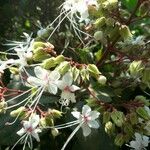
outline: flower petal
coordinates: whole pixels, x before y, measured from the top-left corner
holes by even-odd
[[[40,79],[44,79],[45,75],[48,74],[48,71],[39,66],[36,66],[34,69],[35,75]]]
[[[58,89],[56,85],[57,84],[54,84],[52,83],[48,85],[48,90],[50,93],[55,95],[57,93],[57,89]]]
[[[62,81],[57,81],[57,85],[60,90],[64,90],[67,85]]]
[[[35,77],[31,76],[27,78],[27,82],[33,86],[38,87],[38,86],[42,86],[42,83],[43,81]]]
[[[62,80],[64,83],[65,84],[68,86],[72,86],[71,85],[73,81],[73,80],[72,76],[70,72],[66,73],[63,77]]]
[[[49,79],[53,81],[57,81],[60,77],[60,73],[57,71],[52,71],[50,74],[50,75]]]
[[[91,118],[91,120],[94,120],[98,118],[100,114],[99,112],[95,111],[91,111],[89,114],[89,115]]]
[[[36,128],[38,125],[40,121],[40,119],[39,115],[33,114],[29,119],[29,121],[32,126],[32,128]]]
[[[83,124],[82,126],[83,134],[85,137],[87,136],[91,133],[91,129],[90,128],[87,124]]]
[[[82,114],[85,115],[86,115],[91,112],[91,108],[87,105],[84,105],[82,109]]]
[[[81,89],[77,86],[75,85],[71,85],[73,86],[70,86],[69,90],[70,88],[71,92],[74,92]]]
[[[75,111],[70,113],[76,118],[79,119],[81,114],[79,113],[81,112]]]
[[[39,142],[40,142],[40,139],[38,133],[34,131],[34,132],[31,133],[32,136]]]
[[[23,128],[22,128],[16,133],[20,136],[22,136],[25,132],[26,134],[26,130]]]
[[[99,124],[96,120],[90,120],[92,121],[88,121],[87,123],[90,128],[93,128],[98,129],[100,125]]]

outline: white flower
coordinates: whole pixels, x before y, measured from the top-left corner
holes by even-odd
[[[6,61],[0,61],[0,73],[4,73],[4,70],[8,68],[9,66],[9,64],[13,64],[14,63],[14,59],[10,59]]]
[[[77,118],[80,123],[83,123],[81,127],[82,127],[83,133],[84,136],[88,136],[91,132],[91,128],[95,128],[95,129],[99,128],[99,123],[94,119],[97,119],[99,117],[100,113],[96,111],[91,111],[91,109],[88,105],[84,105],[82,109],[82,115],[80,112],[76,111],[72,112],[72,115],[76,118]]]
[[[27,136],[31,136],[35,138],[38,142],[40,141],[38,133],[42,132],[40,131],[42,130],[38,128],[39,122],[40,122],[40,118],[39,115],[33,114],[32,114],[29,119],[29,121],[23,121],[23,128],[18,131],[17,134],[20,136],[24,136],[22,135],[27,134]]]
[[[97,9],[98,7],[98,5],[97,0],[66,0],[63,5],[63,9],[66,11],[70,11],[71,12],[71,16],[73,16],[75,14],[80,20],[81,21],[87,21],[88,17],[89,17],[88,8],[89,6],[94,5]],[[77,13],[81,14],[79,15],[81,16],[77,16]]]
[[[27,80],[30,85],[37,87],[43,87],[46,92],[48,90],[50,93],[55,94],[57,93],[57,88],[58,90],[57,84],[58,80],[60,77],[60,75],[58,71],[53,71],[51,72],[40,67],[41,66],[37,66],[34,68],[34,72],[36,76],[37,77],[30,76],[30,78],[29,76]]]
[[[126,146],[128,146],[135,150],[146,150],[145,146],[146,147],[147,147],[150,141],[149,142],[149,137],[142,135],[138,133],[135,133],[135,141],[131,141],[130,143],[131,144]]]
[[[74,92],[80,89],[78,86],[74,85],[72,85],[73,79],[73,78],[70,72],[67,73],[63,76],[62,81],[58,81],[58,87],[61,91],[62,89],[61,98],[62,104],[64,103],[62,102],[68,101],[68,105],[70,101],[73,103],[75,103],[76,102],[75,97],[75,96]],[[67,106],[67,103],[66,104]]]

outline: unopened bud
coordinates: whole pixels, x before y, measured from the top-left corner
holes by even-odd
[[[107,112],[107,111],[103,113],[103,123],[106,123],[110,121],[111,117],[111,116],[110,112]]]
[[[59,130],[55,128],[51,130],[52,135],[55,137],[59,135]]]
[[[102,18],[97,19],[95,23],[94,24],[95,28],[100,28],[105,25],[106,18],[104,17],[100,17]]]
[[[51,58],[44,60],[41,66],[45,69],[49,70],[51,68],[56,66],[55,59],[56,58],[52,57]]]
[[[150,118],[149,114],[148,113],[145,109],[144,107],[140,107],[136,109],[137,114],[141,117],[146,120],[149,120]]]
[[[107,81],[107,78],[105,76],[101,75],[98,77],[98,83],[103,84],[101,85],[105,85]]]
[[[124,25],[122,25],[119,30],[121,37],[125,40],[130,39],[132,36],[130,29],[129,30],[128,26]]]
[[[121,147],[123,145],[125,141],[124,140],[124,135],[122,134],[118,134],[115,139],[115,143],[116,145]]]
[[[13,117],[17,117],[19,114],[20,117],[24,115],[25,113],[26,108],[22,106],[22,107],[19,108],[15,110],[11,111],[10,115]]]
[[[61,62],[65,61],[65,59],[63,55],[60,55],[55,58],[55,62],[56,64],[60,64]]]
[[[102,31],[98,31],[94,33],[94,38],[98,41],[102,41],[103,39],[103,32]]]

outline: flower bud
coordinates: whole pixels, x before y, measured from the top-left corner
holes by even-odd
[[[107,78],[105,76],[101,75],[98,77],[98,83],[103,84],[101,85],[105,85],[107,81]]]
[[[12,74],[17,75],[19,74],[19,69],[15,67],[10,67],[9,69]]]
[[[129,30],[128,26],[124,25],[122,25],[119,30],[121,37],[125,40],[130,39],[132,36],[130,29]]]
[[[40,62],[50,57],[51,56],[42,50],[44,49],[40,47],[38,48],[34,51],[33,58],[34,61]]]
[[[150,84],[150,68],[145,68],[143,72],[142,81],[144,83],[148,85]]]
[[[138,123],[138,118],[136,113],[134,112],[133,112],[129,114],[129,118],[132,125],[134,125]]]
[[[118,3],[118,0],[108,0],[102,3],[102,7],[110,11],[111,11],[111,10],[116,8]]]
[[[49,70],[51,68],[56,66],[55,59],[56,58],[52,57],[51,58],[44,60],[42,64],[41,65],[43,68]]]
[[[10,116],[15,117],[17,117],[19,115],[21,117],[25,115],[26,108],[22,106],[22,107],[19,108],[10,112]]]
[[[64,75],[67,71],[68,73],[68,71],[70,68],[71,67],[69,62],[65,61],[61,63],[60,64],[56,69],[57,70],[61,73],[60,74]]]
[[[103,123],[106,123],[110,121],[111,114],[109,113],[111,112],[107,112],[107,111],[103,113]]]
[[[123,145],[125,141],[124,140],[124,135],[122,134],[118,134],[115,139],[115,143],[116,145],[121,147]]]
[[[122,127],[122,124],[123,126],[125,116],[124,116],[123,112],[119,111],[114,111],[111,113],[111,117],[113,121],[113,122],[117,125],[115,126]]]
[[[130,64],[129,68],[130,74],[131,76],[136,78],[140,76],[143,70],[143,68],[142,61],[134,61]]]
[[[86,68],[82,68],[82,70],[80,70],[80,74],[83,81],[85,80],[89,80],[89,73],[87,69]]]
[[[102,31],[98,31],[94,33],[94,38],[98,41],[102,41],[103,39],[103,32]]]
[[[0,103],[0,113],[5,113],[6,112],[7,104],[3,99]]]
[[[43,42],[34,42],[33,45],[33,53],[34,51],[34,50],[38,48],[39,47],[43,48],[44,46],[45,48],[45,43]]]
[[[65,59],[63,55],[60,55],[55,58],[55,62],[56,64],[60,64],[61,62],[65,61]]]
[[[100,73],[100,72],[97,67],[96,65],[92,64],[88,64],[87,69],[90,73],[97,75],[101,74]]]
[[[73,80],[76,81],[79,76],[80,72],[80,70],[75,67],[72,68]]]
[[[102,18],[98,18],[95,22],[94,24],[95,28],[100,28],[105,25],[106,18],[104,17],[100,17]]]
[[[134,132],[133,129],[132,125],[129,123],[125,123],[124,126],[124,132],[128,135],[132,136]]]
[[[59,135],[59,130],[55,128],[51,130],[51,132],[54,138],[55,137]]]
[[[48,112],[48,116],[50,116],[54,118],[58,118],[62,117],[62,112],[55,109],[49,109]]]
[[[105,132],[109,134],[110,135],[114,134],[115,132],[115,125],[110,121],[106,123],[105,126]]]
[[[146,120],[149,120],[150,118],[149,114],[148,113],[144,108],[145,107],[140,107],[136,109],[137,114],[141,117]]]

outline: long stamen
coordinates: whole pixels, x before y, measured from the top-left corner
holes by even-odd
[[[32,89],[30,89],[21,94],[17,96],[12,98],[12,99],[6,101],[7,103],[12,101],[15,100],[15,99],[20,97],[24,95],[25,94],[29,93]]]
[[[26,134],[22,136],[15,144],[11,149],[12,150],[16,147],[16,145],[28,134]]]
[[[64,150],[65,149],[67,145],[76,133],[80,128],[82,126],[83,122],[79,124],[74,130],[68,138],[64,145],[63,146],[61,150]]]
[[[24,142],[23,149],[24,150],[25,150],[26,146],[26,145],[28,138],[29,135],[27,135]]]
[[[64,20],[71,12],[70,10],[62,19],[55,28],[50,35],[47,40],[49,40],[54,33],[58,28],[60,25]]]

